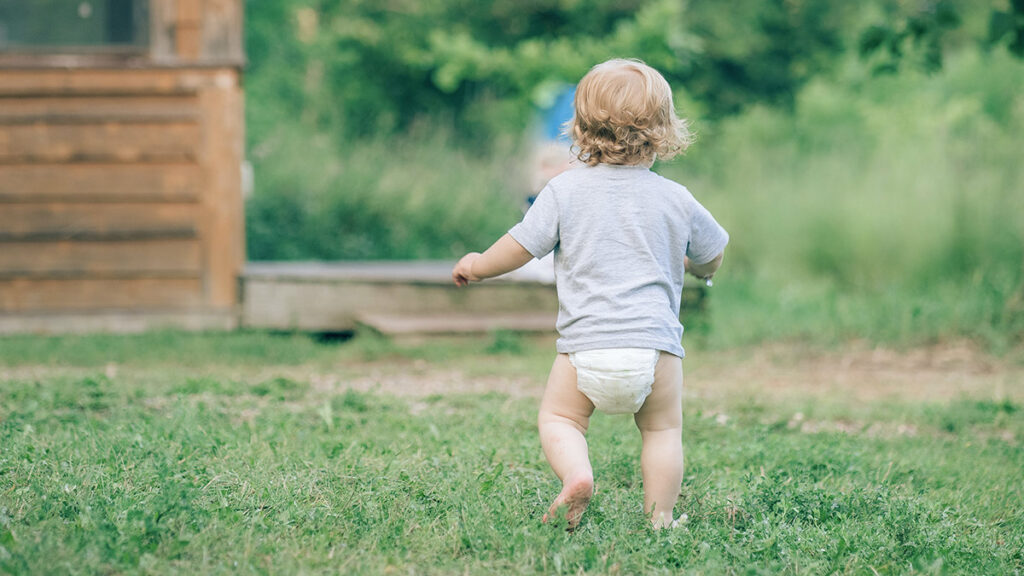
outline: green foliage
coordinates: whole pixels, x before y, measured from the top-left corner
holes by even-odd
[[[801,86],[817,75],[828,71],[845,49],[845,28],[862,9],[858,4],[812,0],[789,1],[775,0],[745,0],[724,5],[712,0],[697,0],[688,3],[686,17],[700,48],[690,73],[684,70],[669,69],[668,76],[674,84],[685,87],[713,117],[735,113],[754,103],[764,103],[789,107]]]
[[[0,366],[31,364],[51,366],[110,366],[111,371],[126,363],[180,364],[185,358],[191,366],[220,365],[242,365],[256,360],[284,365],[323,361],[330,353],[330,347],[318,346],[308,335],[246,331],[232,333],[191,333],[170,330],[128,335],[108,334],[77,335],[73,334],[45,337],[30,335],[7,335],[0,338]],[[209,384],[202,379],[193,384],[198,387]]]
[[[262,150],[263,158],[256,169],[257,189],[246,210],[248,258],[258,260],[387,258],[392,259],[449,258],[477,247],[485,247],[518,220],[526,194],[514,182],[519,166],[510,144],[507,153],[484,159],[450,144],[443,134],[436,133],[399,140],[379,139],[344,148],[323,137],[310,139],[292,130]]]
[[[867,57],[879,52],[884,55],[874,66],[875,73],[892,73],[897,72],[906,52],[916,53],[919,66],[924,70],[933,72],[941,69],[943,62],[943,49],[942,42],[944,34],[961,23],[953,1],[943,0],[938,2],[926,4],[918,11],[894,22],[881,23],[871,26],[862,32],[859,41],[859,49],[862,57]]]
[[[39,367],[0,377],[0,573],[290,573],[545,574],[908,573],[1011,574],[1024,568],[1024,495],[1019,477],[1023,462],[1024,413],[1018,401],[983,397],[917,404],[888,401],[848,403],[823,397],[804,406],[766,396],[727,398],[715,405],[699,396],[686,400],[684,419],[688,468],[679,509],[690,516],[682,529],[652,533],[641,513],[640,440],[631,418],[595,415],[588,436],[599,489],[581,527],[572,535],[538,520],[559,488],[541,453],[535,427],[536,400],[494,393],[403,398],[348,387],[389,367],[394,358],[368,365],[355,363],[359,338],[341,347],[309,345],[347,359],[337,367],[356,371],[333,387],[312,385],[306,377],[255,377],[291,367],[247,355],[252,335],[177,335],[148,341],[149,357],[128,362],[132,373],[109,376],[86,338],[61,343],[63,350],[85,362],[77,374]],[[428,364],[441,374],[472,371],[485,342],[464,342]],[[191,342],[201,343],[234,368],[210,372],[210,365],[169,365]],[[485,357],[489,369],[508,378],[543,377],[503,356],[501,363]],[[131,358],[138,344],[129,337],[99,338],[110,357]],[[524,355],[551,363],[550,341],[523,349]],[[791,425],[796,408],[822,428],[813,430]],[[250,370],[235,381],[223,378],[241,362]],[[5,345],[30,339],[5,340],[0,355],[16,355]],[[409,352],[392,345],[392,355]]]
[[[937,70],[950,44],[958,48],[1015,34],[1018,12],[997,10],[965,0],[933,2],[874,1],[863,3],[839,3],[826,0],[744,0],[727,5],[711,0],[645,0],[585,2],[554,0],[475,2],[464,0],[397,1],[385,4],[355,0],[251,0],[246,3],[250,145],[255,151],[285,123],[342,141],[400,133],[424,119],[448,125],[474,146],[487,146],[495,134],[520,134],[553,86],[576,82],[591,65],[611,57],[638,57],[658,68],[700,110],[718,118],[757,103],[789,106],[803,85],[821,75],[830,76],[848,48],[859,48],[877,70],[897,70],[906,58],[914,65]]]
[[[598,60],[623,54],[646,58],[666,67],[690,59],[679,3],[662,0],[636,0],[632,2],[562,2],[551,0],[525,3],[508,0],[486,3],[458,0],[408,1],[386,4],[348,0],[287,0],[274,3],[250,2],[247,46],[256,83],[249,86],[250,93],[281,107],[309,128],[326,128],[338,136],[361,137],[407,128],[424,115],[456,121],[457,130],[484,143],[496,132],[519,130],[528,119],[536,89],[546,82],[575,81]],[[256,142],[263,138],[266,118],[256,118]],[[250,117],[264,117],[264,109],[250,112]],[[499,107],[501,115],[489,113],[488,108]]]
[[[1018,95],[1024,91],[1024,65],[1005,55],[971,53],[951,60],[940,74],[873,78],[865,68],[853,68],[844,82],[815,81],[800,93],[792,113],[761,107],[708,128],[688,158],[660,169],[687,184],[733,234],[726,263],[712,292],[714,339],[750,341],[785,336],[839,341],[853,337],[901,341],[927,341],[965,334],[993,344],[1017,341],[1024,335],[1024,169],[1018,160],[1024,121]]]
[[[1024,0],[1010,0],[1008,11],[993,10],[990,21],[988,41],[992,44],[996,44],[1008,38],[1007,49],[1018,57],[1024,58]]]
[[[563,82],[574,82],[591,64],[610,56],[641,56],[663,71],[676,90],[677,107],[693,121],[699,138],[687,157],[656,169],[690,187],[733,234],[726,265],[712,291],[711,319],[693,333],[718,346],[784,336],[836,342],[853,337],[889,341],[926,341],[968,335],[999,349],[1024,338],[1024,175],[1020,161],[1024,67],[1004,49],[980,51],[992,13],[1015,14],[1017,3],[992,7],[963,0],[929,3],[882,0],[863,2],[744,0],[736,6],[707,1],[561,2],[550,0],[481,3],[456,0],[378,4],[351,0],[284,0],[248,3],[248,49],[252,64],[247,81],[250,151],[256,170],[256,192],[247,205],[248,254],[251,259],[451,258],[487,246],[519,219],[530,170],[530,148],[520,143],[534,110]]]
[[[752,102],[788,103],[801,85],[828,66],[843,49],[844,22],[860,12],[855,6],[821,0],[745,0],[742,7],[727,7],[712,1],[643,0],[586,2],[551,0],[476,2],[461,0],[403,1],[383,4],[356,0],[281,0],[277,2],[248,1],[247,41],[250,142],[256,149],[285,122],[339,138],[359,138],[403,131],[425,117],[452,124],[461,137],[483,147],[497,134],[520,134],[552,86],[576,82],[592,65],[612,57],[637,57],[656,67],[703,108],[716,114],[733,112]]]

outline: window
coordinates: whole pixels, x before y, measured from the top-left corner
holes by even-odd
[[[137,52],[145,49],[148,42],[148,27],[149,0],[0,0],[0,51],[62,52],[68,50],[89,52],[122,51]]]

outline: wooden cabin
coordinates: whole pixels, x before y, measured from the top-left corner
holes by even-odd
[[[196,329],[231,328],[237,325],[238,281],[244,261],[242,185],[243,135],[241,0],[37,0],[0,3],[0,332],[132,331],[168,326]]]

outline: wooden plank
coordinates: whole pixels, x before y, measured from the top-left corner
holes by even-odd
[[[310,261],[288,262],[247,262],[243,276],[252,281],[286,282],[291,283],[315,282],[342,283],[348,282],[371,283],[437,284],[447,286],[452,284],[451,272],[455,261],[425,260],[397,261]],[[511,282],[534,284],[538,283],[533,279],[525,279],[516,274],[508,274],[486,282],[489,284]]]
[[[177,55],[181,60],[190,62],[195,61],[199,58],[201,49],[201,28],[199,23],[180,24],[175,28]]]
[[[149,159],[180,160],[192,160],[196,158],[196,150],[201,142],[200,127],[194,123],[180,122],[165,123],[74,125],[49,125],[45,124],[0,126],[0,162],[60,162],[87,159],[107,159],[113,161],[135,161]]]
[[[192,25],[198,25],[202,18],[202,10],[203,8],[201,0],[177,0],[177,21],[179,25],[183,24]]]
[[[172,121],[195,122],[199,118],[198,102],[193,94],[182,96],[145,95],[141,96],[70,96],[54,95],[38,97],[11,97],[0,99],[0,124],[65,123],[128,122],[161,122]]]
[[[4,205],[0,212],[0,241],[47,241],[60,239],[130,238],[134,235],[141,237],[194,237],[196,233],[196,222],[199,218],[199,205],[176,203],[172,204],[134,203],[98,205],[82,204],[49,203],[45,204],[16,204]]]
[[[201,54],[201,31],[202,5],[200,0],[177,0],[177,12],[175,26],[175,46],[178,58],[187,61],[197,60]]]
[[[67,241],[55,242],[5,243],[0,251],[0,277],[40,276],[104,275],[111,274],[119,275],[188,276],[198,278],[202,271],[200,244],[197,239],[173,239],[169,240],[149,240],[130,242],[98,242],[94,241],[78,242]]]
[[[238,316],[231,310],[202,309],[198,310],[146,310],[126,312],[106,310],[89,312],[36,313],[6,313],[0,316],[0,334],[54,334],[107,332],[112,333],[138,333],[147,331],[172,328],[181,330],[202,331],[216,330],[225,331],[238,328]]]
[[[532,313],[527,311],[520,313],[477,314],[472,315],[462,314],[405,314],[367,313],[358,315],[356,319],[357,324],[364,325],[384,335],[397,336],[420,334],[462,334],[485,333],[501,330],[509,330],[527,332],[554,332],[557,314],[553,312],[547,313]]]
[[[357,282],[269,281],[245,277],[243,281],[243,323],[249,327],[294,330],[321,331],[355,330],[358,316],[375,313],[394,315],[452,314],[484,315],[505,313],[514,314],[555,313],[558,308],[556,289],[549,285],[501,282],[485,283],[466,289],[459,289],[452,284],[389,282]]]
[[[202,280],[189,278],[93,279],[47,279],[43,280],[20,278],[16,279],[0,279],[0,312],[59,311],[79,311],[101,309],[140,310],[158,308],[192,308],[202,306]]]
[[[198,114],[194,112],[179,111],[147,112],[136,113],[130,110],[112,112],[90,111],[77,114],[48,114],[0,117],[0,126],[49,125],[53,126],[68,125],[98,125],[121,124],[152,124],[194,122],[198,121]]]
[[[356,329],[360,318],[417,318],[442,316],[477,317],[486,325],[485,317],[522,318],[554,315],[558,309],[556,286],[510,275],[461,289],[454,286],[449,275],[454,262],[413,261],[401,262],[249,263],[243,276],[242,324],[249,327],[330,332]],[[703,286],[693,282],[684,288],[682,296],[683,315],[688,318],[700,313],[705,304]]]
[[[45,164],[0,164],[0,203],[17,202],[51,202],[55,201],[100,202],[126,201],[141,202],[193,202],[198,200],[201,185],[201,169],[194,163],[180,163],[118,164],[114,163],[86,164]]]
[[[238,280],[244,265],[244,209],[241,194],[241,165],[244,153],[241,91],[238,87],[236,75],[223,73],[224,83],[203,90],[199,95],[203,113],[204,147],[202,151],[205,187],[202,194],[203,219],[199,233],[204,240],[204,259],[207,268],[206,283],[208,304],[214,306],[229,306],[238,303]]]
[[[69,69],[65,68],[39,69],[0,69],[0,96],[43,96],[56,94],[69,95],[121,95],[125,94],[140,95],[183,95],[196,93],[201,87],[215,84],[220,70],[213,68],[208,69],[196,68],[132,68],[126,69],[122,66],[112,66],[108,68]]]

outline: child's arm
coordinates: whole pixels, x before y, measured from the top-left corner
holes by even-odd
[[[533,256],[509,234],[505,234],[482,254],[474,252],[467,254],[459,260],[452,272],[452,277],[456,285],[462,286],[506,273],[519,268],[531,260]]]
[[[706,263],[698,265],[693,263],[689,258],[685,258],[685,267],[687,272],[700,279],[707,279],[711,278],[721,265],[724,258],[724,251],[710,261]]]

